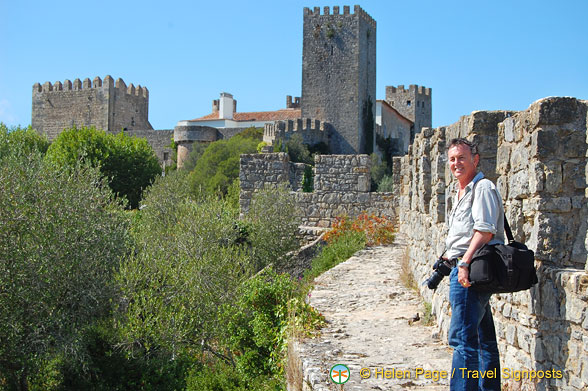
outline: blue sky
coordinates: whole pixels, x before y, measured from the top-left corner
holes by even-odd
[[[417,84],[433,88],[433,126],[448,125],[475,110],[524,110],[535,100],[547,96],[572,96],[588,100],[588,0],[436,1],[432,0],[370,1],[339,3],[288,1],[97,1],[20,1],[0,0],[0,121],[10,125],[28,125],[31,120],[32,84],[108,75],[147,87],[150,92],[149,120],[155,129],[172,129],[177,121],[199,117],[211,112],[211,103],[222,91],[231,92],[238,101],[238,111],[262,111],[284,108],[286,95],[301,96],[302,29],[303,7],[359,5],[377,21],[377,99],[384,99],[386,85]]]

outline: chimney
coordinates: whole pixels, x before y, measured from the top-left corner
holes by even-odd
[[[220,95],[219,110],[219,119],[233,119],[233,116],[235,108],[235,103],[232,95],[223,91]]]

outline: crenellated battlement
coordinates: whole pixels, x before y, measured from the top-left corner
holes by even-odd
[[[416,85],[412,84],[414,85],[410,85],[408,89],[405,89],[404,85],[400,85],[396,87],[392,86],[386,86],[386,95],[387,97],[391,94],[414,93],[422,95],[426,95],[431,96],[431,88],[427,88],[423,86]]]
[[[64,80],[64,82],[57,81],[53,84],[48,81],[43,84],[37,83],[33,84],[33,93],[42,93],[64,91],[76,91],[94,89],[110,89],[115,88],[125,92],[127,94],[142,97],[148,100],[149,94],[148,89],[139,85],[136,87],[131,83],[127,88],[127,86],[123,79],[119,78],[115,81],[111,76],[107,75],[103,80],[97,76],[92,80],[86,77],[83,81],[77,78],[72,82],[68,79]]]
[[[277,121],[265,124],[264,129],[263,141],[271,145],[277,140],[281,140],[284,141],[289,139],[295,134],[301,135],[305,143],[310,145],[317,144],[321,142],[327,142],[329,134],[330,125],[326,122],[315,119],[307,118],[302,118],[294,120]]]
[[[354,11],[352,14],[350,11],[350,6],[343,6],[343,12],[341,15],[339,6],[334,6],[332,14],[329,6],[323,7],[323,13],[321,14],[321,7],[315,7],[311,10],[309,7],[305,7],[303,11],[303,15],[308,16],[327,16],[350,15],[357,15],[369,23],[372,27],[376,28],[376,21],[366,12],[358,5],[355,5],[353,9]]]

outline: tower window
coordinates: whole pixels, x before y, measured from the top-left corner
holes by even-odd
[[[407,100],[406,104],[409,108],[411,105],[411,100]]]

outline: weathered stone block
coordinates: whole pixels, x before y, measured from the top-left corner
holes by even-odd
[[[533,118],[536,125],[560,125],[576,121],[578,115],[585,112],[581,104],[577,99],[568,97],[551,97],[542,99],[534,103],[531,107],[531,111],[533,114]]]

